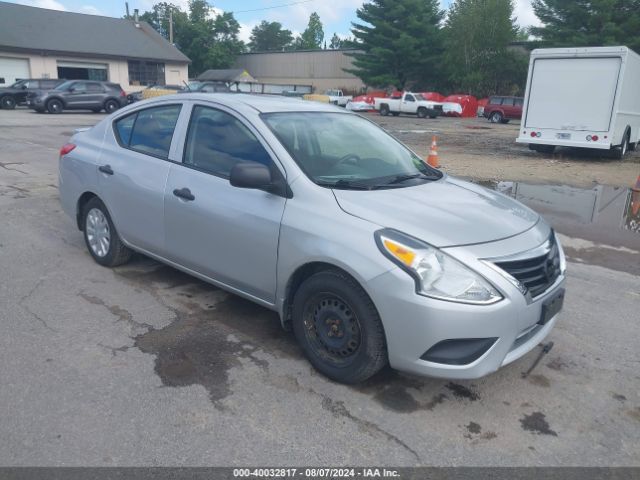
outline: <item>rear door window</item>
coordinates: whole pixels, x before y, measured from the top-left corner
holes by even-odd
[[[89,83],[87,86],[87,92],[90,93],[103,93],[103,86],[97,83]]]
[[[502,98],[500,97],[491,97],[490,102],[488,102],[492,105],[501,105],[502,103]]]
[[[118,141],[121,146],[143,153],[165,159],[168,157],[174,131],[181,109],[181,105],[168,105],[145,109],[114,121],[114,130]]]
[[[502,105],[507,106],[513,106],[514,104],[514,99],[512,98],[504,98],[502,104]]]

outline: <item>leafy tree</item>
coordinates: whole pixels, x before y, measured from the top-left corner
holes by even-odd
[[[560,47],[620,45],[626,45],[635,50],[640,50],[640,0],[582,0],[578,1],[556,0],[533,0],[532,4],[534,12],[541,22],[543,26],[530,28],[531,33],[542,40],[544,45]]]
[[[343,40],[335,33],[334,33],[330,41],[329,48],[332,49],[338,49],[342,48],[343,42]]]
[[[177,47],[191,59],[190,74],[196,76],[206,70],[214,68],[227,68],[231,66],[237,57],[245,48],[244,43],[238,38],[240,26],[231,12],[226,12],[216,16],[212,16],[212,7],[204,0],[189,0],[189,11],[185,12],[175,5],[165,2],[158,3],[153,6],[151,11],[143,13],[141,19],[147,22],[162,35],[167,39],[169,35],[169,9],[173,11],[174,29],[174,41]]]
[[[282,28],[282,24],[278,22],[269,22],[263,20],[260,24],[253,28],[251,33],[249,47],[251,51],[280,51],[289,48],[293,41],[293,37],[291,31]]]
[[[318,14],[314,11],[310,16],[307,28],[305,30],[295,41],[295,48],[299,50],[308,50],[321,49],[322,44],[324,37],[323,25]]]
[[[439,60],[442,52],[442,33],[439,27],[445,13],[439,9],[439,0],[370,0],[357,10],[357,17],[363,23],[352,23],[352,32],[355,38],[349,45],[361,50],[352,54],[354,67],[349,71],[363,80],[366,85],[384,87],[392,85],[399,89],[404,89],[408,82],[418,82],[426,86],[434,86],[440,81],[439,72],[441,68]]]
[[[450,7],[445,27],[446,47],[443,65],[446,65],[449,81],[455,88],[479,96],[484,96],[495,93],[513,93],[523,86],[526,75],[526,59],[523,55],[509,50],[509,44],[518,38],[520,30],[513,15],[514,9],[512,0],[454,0]]]

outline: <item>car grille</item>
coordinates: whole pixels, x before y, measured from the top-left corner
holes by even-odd
[[[547,245],[548,249],[547,253],[530,258],[511,261],[495,262],[495,265],[502,269],[524,285],[534,298],[545,292],[557,280],[561,273],[559,249],[553,234],[549,238]]]

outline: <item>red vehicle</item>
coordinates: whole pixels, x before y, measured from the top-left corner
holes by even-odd
[[[487,104],[484,108],[483,116],[493,123],[507,123],[512,119],[521,119],[523,107],[523,97],[501,96],[492,96]]]

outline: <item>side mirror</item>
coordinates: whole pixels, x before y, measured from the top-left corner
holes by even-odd
[[[247,162],[245,163],[238,163],[231,169],[229,181],[232,186],[240,188],[253,189],[269,189],[272,185],[271,173],[268,167],[262,164],[254,162]]]
[[[21,87],[23,90],[27,89],[27,85],[26,84],[22,84]]]
[[[67,90],[71,93],[75,92],[76,90],[76,88],[75,87],[71,87]]]

